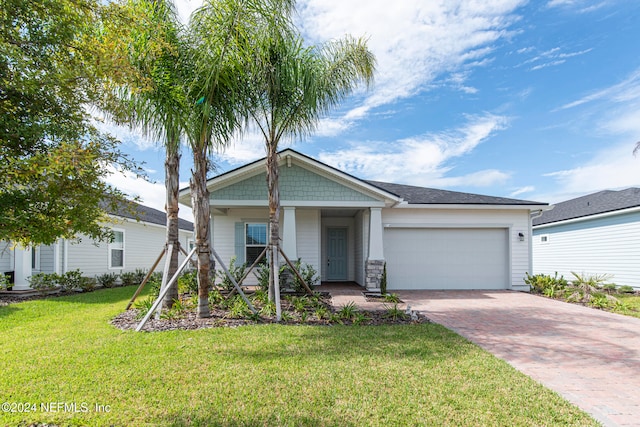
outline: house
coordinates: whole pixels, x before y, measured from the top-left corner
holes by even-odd
[[[0,271],[14,278],[13,290],[24,290],[29,289],[28,277],[38,273],[56,273],[60,274],[78,269],[86,276],[92,277],[100,274],[112,272],[119,273],[135,270],[139,268],[150,269],[164,247],[166,239],[166,213],[132,202],[133,210],[121,208],[109,214],[112,220],[108,225],[112,229],[114,236],[113,242],[95,242],[86,236],[76,240],[61,239],[51,245],[44,245],[28,248],[15,247],[9,242],[0,242]],[[179,234],[181,243],[186,251],[193,242],[193,223],[180,219],[179,224]]]
[[[318,271],[322,282],[351,281],[369,289],[377,289],[386,263],[388,289],[502,289],[529,290],[522,279],[531,271],[530,241],[532,212],[537,212],[548,206],[543,203],[362,180],[288,148],[280,153],[281,242],[284,251],[290,259],[300,258]],[[211,208],[212,246],[226,263],[235,256],[238,262],[252,263],[268,243],[268,209],[265,158],[217,176],[208,181]],[[190,204],[188,189],[182,189],[180,197],[181,203]]]
[[[630,188],[619,191],[603,191],[559,203],[533,220],[533,257],[535,273],[553,274],[557,272],[569,279],[572,271],[580,274],[595,275],[609,274],[613,276],[611,280],[619,285],[628,285],[640,289],[640,188]]]

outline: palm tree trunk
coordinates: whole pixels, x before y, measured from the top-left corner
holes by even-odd
[[[167,283],[177,270],[178,266],[179,242],[179,220],[178,216],[179,208],[178,202],[179,188],[179,173],[180,155],[178,151],[172,152],[172,150],[167,149],[165,164],[166,210],[166,243],[167,247],[172,243],[173,249],[170,259],[167,260],[169,267],[167,271],[168,275],[164,283]],[[177,285],[173,285],[169,291],[163,301],[163,307],[169,309],[173,306],[174,300],[178,299],[178,294]]]
[[[277,320],[279,320],[280,309],[278,252],[279,244],[279,228],[280,206],[279,188],[278,183],[279,178],[278,157],[275,145],[270,145],[267,157],[267,180],[268,192],[269,214],[271,255],[270,262],[271,263],[270,272],[271,270],[269,292],[270,300],[276,302]]]
[[[205,154],[199,150],[193,150],[194,169],[190,183],[194,220],[195,232],[195,241],[197,248],[198,274],[197,272],[198,286],[198,297],[197,318],[206,318],[211,316],[208,303],[210,283],[211,255],[209,240],[209,225],[210,217],[209,192],[206,185],[207,167],[207,159]]]

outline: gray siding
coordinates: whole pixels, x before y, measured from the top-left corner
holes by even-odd
[[[14,270],[13,256],[13,252],[11,249],[11,243],[4,241],[0,241],[0,272],[5,272]]]
[[[40,252],[40,272],[46,273],[50,273],[54,272],[54,245],[48,245],[46,246],[41,246],[38,248]]]
[[[640,213],[636,212],[594,219],[587,219],[582,221],[545,227],[536,227],[533,231],[533,273],[553,274],[557,272],[569,279],[573,277],[571,271],[590,275],[599,274],[613,274],[612,281],[619,285],[629,285],[640,289]],[[542,242],[542,236],[547,236],[547,242]]]
[[[79,242],[68,242],[67,271],[79,269],[87,276],[93,276],[109,272],[121,273],[138,269],[150,269],[164,247],[165,239],[165,227],[139,223],[131,221],[125,221],[111,226],[116,230],[124,230],[124,268],[109,268],[109,256],[108,243],[103,242],[97,243],[85,237]],[[191,232],[180,231],[180,240],[186,250],[188,249],[187,240]],[[155,271],[161,271],[163,266],[159,266]],[[185,258],[181,254],[180,261]]]

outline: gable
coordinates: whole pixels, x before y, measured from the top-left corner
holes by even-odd
[[[337,201],[348,202],[352,201],[365,202],[374,202],[382,200],[309,170],[293,163],[291,166],[282,165],[279,170],[280,174],[279,182],[280,196],[281,201]],[[249,177],[221,188],[213,190],[210,195],[211,200],[258,201],[268,201],[266,178],[266,171]]]

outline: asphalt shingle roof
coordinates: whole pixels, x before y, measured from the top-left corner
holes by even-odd
[[[634,187],[618,191],[608,190],[602,191],[555,204],[554,208],[550,211],[546,211],[539,217],[533,220],[534,226],[578,218],[640,206],[640,188]]]
[[[116,216],[159,225],[166,226],[166,213],[134,202],[129,202],[132,209],[127,209],[127,205],[120,204],[117,209],[112,209],[106,208],[109,213]],[[193,223],[183,219],[179,219],[179,228],[183,230],[193,231]]]
[[[374,186],[403,198],[408,204],[467,204],[490,205],[547,205],[546,203],[542,203],[531,201],[475,194],[421,187],[375,181],[365,181]]]

